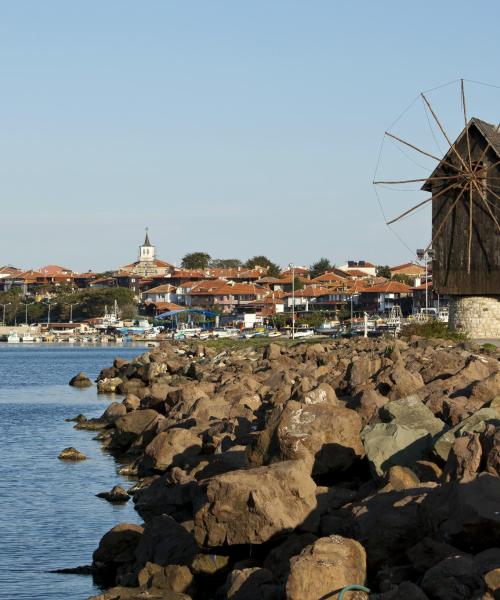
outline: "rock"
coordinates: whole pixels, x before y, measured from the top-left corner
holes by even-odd
[[[420,481],[416,474],[409,468],[397,465],[390,468],[386,476],[386,484],[388,489],[398,491],[415,488],[420,484]]]
[[[395,588],[389,591],[377,594],[370,594],[370,600],[429,600],[429,597],[415,584],[409,581],[404,581]]]
[[[453,546],[442,542],[439,542],[429,537],[425,537],[415,545],[410,548],[406,551],[406,555],[411,562],[414,569],[419,572],[423,573],[446,558],[451,557],[464,556],[465,554]]]
[[[141,461],[140,470],[142,474],[167,470],[170,466],[182,465],[182,461],[187,459],[200,453],[201,449],[201,442],[198,436],[194,433],[187,429],[173,428],[157,434],[154,438],[145,448],[143,457]]]
[[[500,425],[500,411],[492,408],[482,408],[474,413],[470,416],[462,421],[457,425],[444,433],[438,437],[434,445],[434,450],[439,457],[446,461],[449,453],[456,437],[460,437],[463,432],[476,432],[481,433],[489,422],[495,425]]]
[[[408,548],[414,545],[426,534],[419,521],[420,506],[428,493],[434,489],[435,484],[419,485],[414,488],[400,491],[379,492],[365,499],[352,504],[339,511],[346,530],[346,534],[360,542],[366,550],[370,567],[377,571],[382,565],[389,565],[400,564],[401,557]]]
[[[122,378],[116,377],[107,378],[101,379],[97,382],[97,389],[98,393],[116,393],[117,389],[123,382]]]
[[[362,418],[363,424],[367,424],[379,420],[378,415],[380,410],[388,401],[388,399],[375,390],[369,389],[364,390],[358,395],[353,403],[349,405],[349,408],[353,408]]]
[[[59,455],[58,458],[62,460],[71,461],[79,461],[86,460],[86,456],[73,447],[69,447],[62,450]]]
[[[128,393],[122,403],[126,408],[127,412],[130,412],[136,410],[139,408],[141,401],[138,397],[131,393]]]
[[[415,395],[410,396],[389,402],[382,407],[380,411],[381,417],[386,421],[392,421],[398,424],[416,429],[421,429],[425,430],[434,436],[441,433],[446,427],[445,423],[442,420],[435,417],[431,410]]]
[[[227,569],[230,560],[229,556],[213,554],[198,554],[194,559],[191,565],[191,570],[194,575],[213,575]]]
[[[446,483],[432,491],[424,500],[421,505],[423,522],[432,536],[441,541],[452,544],[465,551],[480,551],[498,544],[500,537],[500,512],[499,508],[500,488],[500,479],[487,473],[483,473],[469,481],[454,481]]]
[[[484,431],[481,435],[481,442],[484,466],[484,470],[493,475],[500,477],[500,427],[489,424],[487,424]]]
[[[456,439],[449,454],[447,462],[444,468],[443,475],[445,481],[461,479],[467,480],[473,478],[478,471],[481,463],[482,449],[478,434],[473,434],[464,432],[462,437]]]
[[[312,457],[313,473],[318,474],[346,470],[357,460],[363,457],[364,451],[360,436],[361,421],[358,415],[352,410],[335,406],[326,402],[305,405],[294,401],[289,401],[286,405],[276,429],[276,437],[278,449],[276,459],[285,460]]]
[[[154,563],[161,566],[172,565],[190,565],[193,559],[198,554],[198,548],[192,535],[181,525],[168,515],[163,515],[154,517],[147,522],[142,536],[135,552],[138,566],[145,566],[147,562]]]
[[[290,573],[286,585],[286,600],[318,600],[318,598],[338,598],[338,591],[345,586],[352,584],[364,585],[366,575],[366,556],[364,548],[354,540],[335,535],[318,539],[314,544],[306,547],[297,557],[293,557],[290,561]],[[353,600],[365,598],[365,594],[353,592],[349,595]]]
[[[161,566],[153,563],[147,562],[145,566],[138,572],[138,582],[140,587],[151,588],[183,593],[190,593],[193,583],[193,576],[189,568],[184,565],[173,565]]]
[[[182,593],[165,590],[158,590],[152,589],[144,590],[140,588],[123,587],[116,586],[97,596],[90,597],[88,600],[192,600],[190,595]]]
[[[412,465],[412,469],[415,473],[421,482],[440,482],[442,475],[442,469],[432,461],[418,460]]]
[[[366,454],[373,472],[376,476],[381,477],[391,466],[398,465],[410,467],[417,461],[425,457],[431,447],[432,439],[427,429],[419,429],[393,423],[380,423],[367,426],[363,429],[361,436]]]
[[[270,343],[269,345],[264,348],[264,352],[263,355],[264,359],[271,360],[276,360],[280,358],[281,358],[281,346],[275,343]]]
[[[74,387],[83,388],[92,386],[92,383],[90,379],[82,372],[81,372],[76,375],[69,381],[69,385]]]
[[[254,567],[234,570],[229,575],[225,585],[220,591],[220,596],[228,600],[280,600],[283,596],[281,587],[276,585],[273,578],[273,574],[266,569]]]
[[[309,465],[302,461],[287,461],[268,466],[226,473],[212,478],[208,481],[205,494],[198,502],[198,508],[195,514],[195,537],[200,545],[215,546],[239,544],[260,544],[270,539],[277,534],[283,534],[294,530],[316,507],[315,485],[309,474]]]
[[[134,524],[122,523],[115,526],[102,537],[97,548],[93,554],[93,567],[99,572],[109,578],[114,579],[118,568],[125,563],[132,563],[135,558],[135,551],[143,532],[143,528]]]
[[[480,598],[484,588],[484,583],[475,562],[473,557],[467,556],[452,556],[445,559],[430,568],[425,574],[420,585],[426,594],[433,600],[468,600],[474,598]]]
[[[377,378],[378,389],[385,393],[381,390],[388,389],[387,397],[391,400],[395,400],[409,396],[424,386],[424,381],[419,373],[413,373],[407,370],[402,362],[400,361],[391,366],[386,368]]]
[[[198,485],[196,481],[179,468],[174,467],[171,471],[158,478],[148,486],[138,491],[134,496],[134,500],[135,508],[142,518],[148,520],[153,516],[158,516],[164,514],[173,515],[183,511],[185,507],[190,509],[193,500],[198,491]]]
[[[102,498],[112,503],[121,503],[126,502],[131,499],[129,495],[125,489],[120,486],[115,486],[108,492],[103,492],[96,494],[97,497]]]
[[[382,360],[378,356],[373,358],[362,358],[352,363],[349,374],[351,389],[364,383],[375,375],[382,367]]]
[[[127,414],[127,410],[125,406],[121,403],[115,402],[111,402],[106,409],[100,418],[100,420],[105,421],[108,423],[113,423],[119,418]]]
[[[116,430],[110,443],[110,448],[125,450],[141,436],[146,438],[145,442],[149,442],[155,435],[160,424],[164,421],[164,417],[154,410],[150,409],[145,409],[128,413],[118,419],[115,423]]]
[[[486,600],[496,600],[500,599],[500,568],[497,568],[490,571],[484,575],[484,581],[487,591],[490,595],[490,598],[486,598]]]
[[[293,556],[297,556],[305,547],[312,544],[317,540],[316,536],[310,533],[298,534],[292,533],[286,540],[269,552],[263,563],[264,568],[268,569],[273,575],[276,581],[283,583],[287,580],[290,570],[290,560]]]

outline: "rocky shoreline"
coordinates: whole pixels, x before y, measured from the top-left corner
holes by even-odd
[[[358,339],[309,344],[248,346],[220,352],[200,344],[165,344],[130,361],[116,358],[112,367],[103,369],[97,379],[98,391],[123,395],[122,402],[112,402],[99,419],[78,418],[76,428],[98,430],[97,439],[123,463],[122,472],[137,477],[137,483],[128,491],[144,525],[121,523],[105,534],[93,556],[92,573],[107,590],[93,600],[159,599],[174,600],[314,600],[339,598],[343,587],[354,584],[359,590],[345,591],[344,600],[363,600],[369,597],[361,586],[371,589],[370,600],[492,600],[500,598],[500,352],[444,340],[413,338],[408,340]],[[125,501],[123,490],[114,490],[107,500]]]

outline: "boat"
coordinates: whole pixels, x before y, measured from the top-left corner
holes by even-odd
[[[17,332],[13,332],[11,331],[8,336],[7,338],[7,342],[10,343],[18,343],[20,342],[20,338]]]
[[[21,338],[23,343],[34,343],[36,339],[33,335],[29,333],[24,333],[26,334],[22,334],[22,338]]]
[[[321,335],[331,335],[339,332],[340,322],[336,320],[334,321],[327,321],[325,320],[322,324],[315,329],[315,333]]]
[[[67,338],[67,342],[71,344],[75,343],[77,341],[75,337],[71,336],[68,336]]]
[[[272,330],[267,333],[267,337],[271,337],[269,338],[275,337],[279,337],[282,335],[280,331],[276,330]]]
[[[235,328],[231,328],[227,327],[229,328],[218,328],[214,329],[212,333],[212,337],[217,338],[224,338],[237,337],[240,335],[240,331]]]

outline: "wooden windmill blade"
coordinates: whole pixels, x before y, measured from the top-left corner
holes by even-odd
[[[427,249],[433,244],[437,250],[435,271],[441,290],[445,293],[500,293],[500,211],[500,125],[496,127],[476,118],[468,119],[464,81],[460,80],[460,98],[464,127],[457,139],[453,143],[427,96],[420,94],[425,106],[449,146],[445,155],[441,158],[400,137],[388,132],[384,134],[396,142],[438,162],[436,167],[427,179],[417,178],[380,180],[373,183],[388,186],[423,182],[421,190],[431,192],[430,196],[385,223],[390,225],[410,216],[418,209],[432,202],[432,239]]]

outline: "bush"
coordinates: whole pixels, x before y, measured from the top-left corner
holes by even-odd
[[[448,339],[456,341],[463,341],[468,339],[467,334],[448,330],[448,324],[441,321],[430,321],[422,324],[414,323],[403,326],[401,330],[401,337],[405,337],[418,336],[426,338],[433,338]]]

